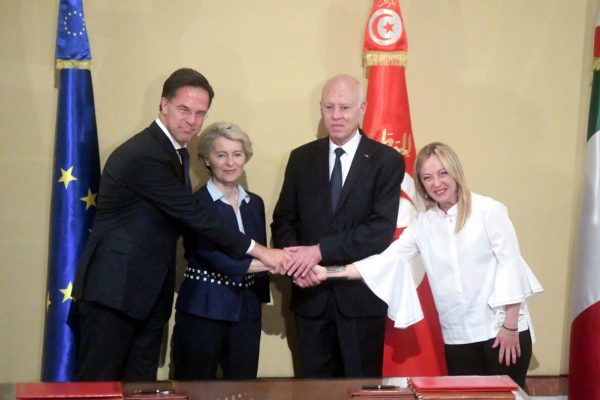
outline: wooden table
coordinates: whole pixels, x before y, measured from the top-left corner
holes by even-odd
[[[349,400],[348,390],[352,388],[359,388],[363,385],[390,384],[402,386],[402,381],[406,378],[362,379],[343,379],[309,380],[287,378],[289,379],[262,379],[243,381],[227,381],[223,380],[179,382],[165,381],[142,383],[123,383],[123,392],[131,392],[138,389],[173,389],[179,391],[185,391],[189,396],[189,400]],[[15,383],[10,383],[0,384],[0,399],[5,400],[15,400]],[[527,394],[521,390],[517,394],[517,400],[529,400]]]
[[[379,384],[381,379],[365,379],[351,380],[343,379],[321,380],[285,379],[259,379],[244,381],[222,381],[167,382],[151,384],[138,384],[128,383],[124,384],[124,392],[147,388],[169,388],[186,391],[189,396],[189,400],[317,400],[321,399],[334,400],[349,400],[348,389],[352,387],[360,387],[365,384]]]
[[[372,378],[370,379],[338,379],[316,380],[292,379],[263,379],[244,381],[222,381],[168,382],[148,384],[134,384],[130,383],[124,384],[124,391],[132,391],[136,389],[153,388],[169,388],[186,391],[189,396],[189,400],[349,400],[348,390],[352,388],[359,388],[363,385],[390,384],[398,386],[406,386],[406,378],[386,378],[380,379]],[[516,400],[529,400],[528,395],[520,389],[516,394]]]

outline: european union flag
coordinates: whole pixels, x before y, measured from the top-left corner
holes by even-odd
[[[81,0],[60,0],[56,52],[56,65],[60,72],[60,82],[55,144],[54,169],[52,175],[52,198],[50,228],[50,243],[48,269],[45,330],[42,372],[42,381],[69,381],[74,379],[76,370],[76,338],[67,321],[74,300],[71,296],[78,260],[88,236],[94,215],[100,176],[98,144],[92,84],[90,71],[91,55]]]

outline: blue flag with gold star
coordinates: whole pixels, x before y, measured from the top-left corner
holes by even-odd
[[[47,283],[46,314],[42,370],[42,381],[61,382],[74,380],[76,371],[76,336],[68,324],[70,308],[76,309],[71,296],[78,260],[89,234],[94,215],[100,176],[99,154],[92,83],[90,70],[91,54],[81,0],[60,0],[56,52],[56,66],[60,71],[60,80],[54,156],[54,169],[52,173],[52,198],[50,222],[50,241]]]

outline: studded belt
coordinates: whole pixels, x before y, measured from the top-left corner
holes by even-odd
[[[249,287],[253,285],[255,280],[254,274],[251,273],[244,276],[242,282],[233,282],[228,276],[218,272],[208,271],[198,267],[188,266],[183,276],[187,279],[207,282],[215,284],[236,287]]]

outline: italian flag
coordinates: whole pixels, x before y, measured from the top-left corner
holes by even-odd
[[[569,400],[589,400],[600,399],[600,131],[600,13],[596,22],[594,46],[594,67],[587,136],[586,164],[578,248],[578,258],[572,292],[574,296],[574,311],[571,329],[569,371]]]
[[[399,236],[417,214],[416,197],[413,171],[416,152],[411,122],[405,75],[406,60],[408,47],[399,0],[382,1],[375,0],[365,29],[363,51],[363,64],[368,75],[367,108],[364,119],[363,128],[368,136],[392,147],[404,156],[406,172],[399,195],[399,210],[395,239]],[[404,329],[395,329],[391,320],[387,321],[385,336],[382,374],[387,377],[447,375],[443,342],[437,313],[427,278],[421,265],[419,264],[413,267],[420,302],[424,315],[424,319],[415,324]]]

